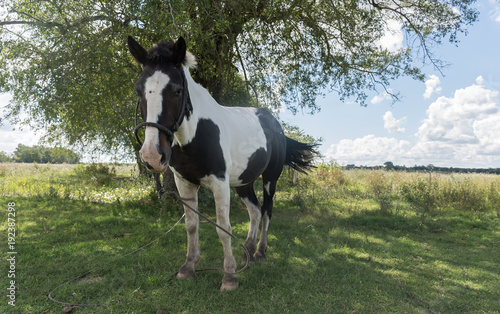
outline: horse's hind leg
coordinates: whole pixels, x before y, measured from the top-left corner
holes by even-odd
[[[270,219],[272,215],[273,201],[273,197],[275,193],[276,189],[277,180],[267,180],[263,176],[264,190],[264,202],[262,206],[262,226],[260,238],[255,255],[255,260],[266,261],[267,239],[269,224]]]
[[[253,187],[253,182],[245,186],[236,188],[237,193],[245,204],[247,208],[249,214],[250,220],[250,225],[247,238],[244,245],[249,255],[249,259],[250,263],[255,262],[254,254],[256,249],[256,243],[258,234],[258,230],[261,218],[261,206],[255,194]],[[241,261],[245,264],[247,257],[245,252]]]

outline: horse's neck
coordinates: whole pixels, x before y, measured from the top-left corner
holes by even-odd
[[[189,117],[184,119],[179,129],[175,134],[175,141],[181,145],[185,145],[189,143],[195,135],[198,122],[200,118],[208,118],[211,116],[216,115],[221,107],[204,87],[195,82],[191,76],[188,68],[184,67],[185,75],[188,85],[189,94],[193,110]]]

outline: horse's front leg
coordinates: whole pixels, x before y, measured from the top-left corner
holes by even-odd
[[[177,278],[187,278],[195,276],[195,266],[198,262],[200,258],[199,237],[198,231],[199,225],[199,216],[195,213],[184,204],[185,218],[185,226],[187,233],[187,242],[188,240],[186,260],[180,269],[177,275]],[[198,203],[197,194],[199,187],[188,182],[176,176],[175,180],[180,196],[185,199],[184,202],[195,209],[197,209]]]
[[[231,233],[231,228],[229,216],[230,206],[230,188],[227,180],[223,181],[215,179],[211,187],[213,192],[216,205],[217,223],[222,228]],[[223,245],[224,257],[224,270],[228,273],[225,273],[222,280],[221,291],[234,290],[238,288],[238,278],[233,274],[236,270],[236,262],[232,252],[231,243],[231,236],[217,227],[217,232]]]

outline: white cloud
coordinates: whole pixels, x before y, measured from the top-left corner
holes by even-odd
[[[380,165],[387,161],[392,161],[396,163],[405,163],[404,158],[410,147],[410,143],[407,141],[384,137],[376,137],[373,135],[368,135],[364,137],[352,140],[348,139],[341,140],[339,143],[331,146],[326,154],[327,158],[335,160],[339,164],[375,165]]]
[[[386,28],[383,36],[379,39],[377,43],[381,48],[386,49],[391,52],[396,52],[400,50],[403,46],[404,34],[402,30],[402,25],[400,22],[393,20],[389,20],[387,23],[387,28]]]
[[[439,85],[440,85],[440,80],[438,76],[434,75],[430,75],[429,79],[425,82],[426,89],[423,95],[424,99],[428,99],[435,93],[440,93],[442,89]]]
[[[491,10],[489,12],[489,17],[494,21],[500,23],[500,5],[494,1],[490,1],[490,2],[493,6]]]
[[[11,154],[20,143],[24,145],[32,146],[38,144],[41,135],[37,134],[29,128],[27,128],[24,130],[14,130],[15,126],[11,125],[8,121],[2,120],[3,125],[0,128],[0,151],[5,151]],[[6,107],[13,97],[9,94],[0,94],[0,108]]]
[[[406,130],[402,126],[402,124],[406,122],[406,117],[404,117],[400,119],[396,119],[391,111],[387,111],[384,115],[383,117],[384,123],[384,128],[390,133],[402,133]]]
[[[37,145],[41,136],[30,130],[12,130],[12,128],[9,129],[8,126],[4,126],[0,131],[0,151],[4,151],[10,153],[12,153],[19,144],[27,145],[30,146]]]
[[[440,97],[427,109],[427,118],[423,122],[416,134],[418,142],[409,153],[417,158],[425,158],[430,156],[441,157],[442,161],[459,163],[472,166],[480,164],[484,166],[497,166],[500,162],[500,108],[498,98],[498,91],[492,91],[478,84],[474,84],[466,88],[457,90],[452,97]],[[482,83],[482,77],[477,77],[476,83]],[[488,163],[497,163],[495,165]]]
[[[478,139],[478,150],[480,154],[491,155],[500,155],[500,115],[498,113],[485,118],[474,122],[472,126],[475,134]]]
[[[440,97],[429,106],[426,117],[415,134],[416,142],[413,146],[407,141],[371,135],[352,140],[350,139],[342,140],[337,144],[332,145],[326,154],[327,158],[332,158],[341,164],[380,165],[387,161],[391,161],[397,164],[411,166],[415,164],[421,165],[433,164],[439,166],[468,167],[500,167],[500,111],[499,92],[488,89],[481,85],[483,77],[478,77],[475,84],[462,89],[456,90],[452,97]],[[384,116],[384,127],[389,131],[396,131],[402,129],[403,118],[397,120],[389,110]]]
[[[475,84],[464,89],[457,90],[452,98],[444,97],[440,97],[433,103],[429,107],[426,118],[416,134],[420,141],[433,141],[448,142],[457,144],[464,143],[476,143],[479,141],[473,127],[474,123],[495,115],[499,115],[498,96],[498,92],[489,90],[479,85]]]
[[[381,95],[377,95],[372,98],[370,102],[372,104],[378,104],[384,101],[385,100],[390,99],[391,97],[388,93],[384,93]]]

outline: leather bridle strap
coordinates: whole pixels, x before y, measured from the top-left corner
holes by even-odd
[[[170,138],[174,136],[174,134],[179,128],[186,113],[186,109],[190,103],[190,99],[189,94],[186,77],[183,69],[182,68],[181,73],[183,81],[183,97],[181,105],[181,110],[176,122],[174,123],[170,129],[160,124],[152,122],[144,122],[137,124],[137,117],[138,109],[140,105],[140,98],[138,101],[135,110],[135,125],[134,134],[136,139],[140,146],[143,144],[138,135],[138,131],[143,127],[148,127],[148,126],[157,128],[160,131],[166,134]]]

